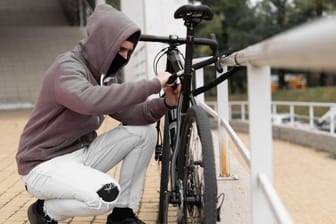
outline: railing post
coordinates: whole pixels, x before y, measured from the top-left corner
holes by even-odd
[[[272,113],[275,114],[277,113],[277,105],[274,103],[272,103]]]
[[[204,84],[204,69],[202,68],[203,69],[199,69],[195,71],[195,82],[196,88],[199,87],[203,86]],[[196,95],[197,100],[198,100],[204,103],[205,101],[204,93],[202,93],[197,96]]]
[[[229,137],[221,121],[222,120],[229,121],[229,112],[228,87],[228,83],[229,82],[225,81],[224,82],[218,85],[217,86],[217,98],[218,120],[218,130],[220,155],[220,176],[225,177],[229,176],[230,174],[230,167],[228,149],[229,141]],[[226,69],[225,67],[223,72],[227,72],[227,67]],[[217,77],[221,75],[220,73],[217,73]]]
[[[290,125],[293,126],[294,126],[294,117],[295,111],[294,110],[294,106],[291,102],[290,107]]]
[[[314,126],[314,108],[312,104],[310,104],[309,107],[309,124],[310,128],[312,128],[313,130]]]
[[[259,67],[248,65],[248,89],[249,111],[249,130],[251,154],[251,180],[252,224],[267,224],[274,223],[274,219],[266,198],[263,194],[261,187],[258,184],[258,177],[259,173],[264,173],[272,183],[272,140],[271,117],[271,90],[270,86],[271,82],[270,67],[266,66]]]
[[[335,127],[335,122],[334,124],[335,119],[333,118],[335,118],[335,114],[334,109],[331,108],[330,112],[331,110],[330,117],[330,133],[334,133]]]
[[[241,118],[243,121],[246,120],[246,116],[245,105],[243,102],[241,105]]]

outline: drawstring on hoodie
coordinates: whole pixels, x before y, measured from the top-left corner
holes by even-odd
[[[105,74],[101,74],[100,79],[100,86],[103,86],[104,84],[104,82]]]
[[[100,86],[108,86],[113,83],[118,83],[118,78],[113,76],[114,77],[106,76],[105,74],[101,74],[100,79]]]

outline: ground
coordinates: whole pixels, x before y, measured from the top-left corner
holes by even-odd
[[[331,154],[281,141],[273,141],[273,159],[274,185],[295,223],[308,224],[332,224],[336,223],[336,176],[335,172],[336,168],[336,156]],[[16,170],[15,155],[20,134],[29,115],[29,111],[9,111],[5,112],[0,112],[0,134],[1,138],[0,145],[0,223],[3,224],[27,223],[26,212],[28,207],[35,199],[30,196],[25,190]],[[139,215],[142,218],[148,223],[155,223],[157,214],[159,181],[159,174],[160,168],[157,163],[153,160],[149,166],[142,206]],[[88,223],[105,223],[105,215],[94,217],[76,218],[63,223],[81,224]],[[107,130],[114,125],[113,121],[109,121],[102,127],[101,131]],[[117,178],[118,174],[118,166],[109,173]],[[241,134],[242,139],[248,147],[248,135]]]

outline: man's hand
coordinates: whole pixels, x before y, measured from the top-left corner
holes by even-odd
[[[176,83],[168,84],[167,83],[168,80],[171,75],[169,72],[160,72],[156,77],[160,82],[162,87],[164,88],[166,96],[165,97],[165,103],[170,107],[174,107],[178,105],[178,100],[180,95],[181,89],[181,85]]]
[[[169,72],[161,72],[155,77],[160,81],[161,87],[165,87],[168,80],[171,75]]]
[[[165,98],[165,103],[170,107],[176,107],[178,104],[178,102],[181,90],[181,85],[179,84],[175,84],[173,85],[166,85],[165,90],[166,95]],[[175,86],[176,85],[178,86]]]

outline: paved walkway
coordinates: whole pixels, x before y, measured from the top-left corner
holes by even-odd
[[[275,186],[278,192],[296,223],[309,224],[336,224],[336,190],[336,156],[284,142],[274,141],[273,148],[274,180]],[[0,145],[0,224],[19,224],[28,223],[26,215],[28,206],[35,201],[25,190],[16,171],[15,155],[20,134],[30,111],[10,111],[6,112],[0,111],[0,134],[1,138]],[[249,196],[247,192],[249,183],[247,168],[241,168],[239,156],[238,159],[231,158],[231,173],[238,176],[240,180],[225,179],[218,180],[218,191],[227,194],[222,211],[223,219],[222,223],[228,224],[250,224]],[[149,167],[139,217],[149,223],[156,223],[158,209],[159,187],[159,175],[160,167],[153,159]],[[94,217],[77,217],[62,223],[80,224],[89,223],[105,223],[106,215]],[[104,131],[114,126],[114,122],[105,122],[100,131]],[[119,166],[110,171],[110,175],[118,178]],[[248,136],[241,135],[244,142],[248,145]],[[174,217],[175,213],[171,213],[170,217]],[[235,149],[232,154],[236,154]]]
[[[0,145],[0,223],[3,224],[28,223],[26,215],[28,206],[36,200],[26,192],[18,175],[16,170],[15,155],[20,134],[29,114],[29,111],[12,111],[8,112],[0,112],[0,134],[1,138]],[[159,196],[158,189],[160,179],[159,174],[159,167],[153,159],[148,170],[148,177],[146,181],[145,191],[143,197],[139,216],[149,223],[155,223],[158,209],[158,198]],[[77,217],[62,223],[80,224],[83,223],[106,223],[106,215],[102,215],[95,217]],[[120,166],[117,166],[109,172],[110,175],[118,179]],[[115,122],[111,121],[105,122],[100,131],[106,130],[114,126]]]

